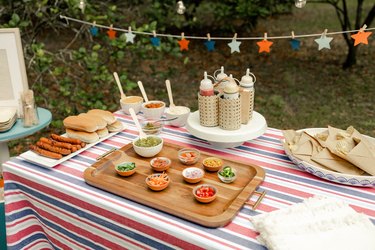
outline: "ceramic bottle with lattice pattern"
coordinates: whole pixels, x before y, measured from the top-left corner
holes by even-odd
[[[256,81],[256,78],[254,74],[250,72],[250,69],[248,68],[245,75],[241,78],[240,84],[241,88],[241,123],[243,124],[247,124],[252,118],[252,116],[254,108],[254,98],[255,92],[254,85]]]

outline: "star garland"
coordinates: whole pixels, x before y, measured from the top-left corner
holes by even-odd
[[[236,52],[240,54],[240,46],[242,42],[237,40],[262,40],[256,43],[259,48],[258,53],[271,53],[271,47],[274,42],[269,41],[269,39],[273,40],[280,39],[290,39],[289,43],[293,51],[299,51],[302,42],[298,38],[303,38],[321,36],[314,40],[318,45],[318,50],[320,51],[324,49],[331,49],[331,43],[334,37],[329,37],[326,35],[334,35],[348,33],[356,33],[350,36],[353,40],[353,45],[356,46],[363,44],[368,45],[368,39],[373,33],[365,30],[374,30],[375,28],[367,28],[366,24],[358,30],[344,31],[327,33],[327,29],[321,34],[311,34],[295,36],[293,30],[291,36],[268,37],[266,32],[263,37],[245,37],[237,38],[237,33],[235,33],[233,38],[223,37],[213,37],[211,38],[208,32],[207,37],[185,36],[183,32],[181,36],[169,34],[156,34],[155,30],[153,33],[140,31],[132,31],[130,26],[127,30],[118,28],[114,28],[112,24],[109,26],[99,25],[94,22],[92,23],[69,17],[60,15],[60,18],[88,25],[90,25],[89,31],[94,38],[99,35],[99,28],[107,29],[107,35],[110,40],[113,40],[117,38],[117,31],[125,32],[126,43],[133,43],[136,36],[136,34],[154,36],[149,39],[154,48],[160,46],[161,42],[160,37],[164,37],[181,38],[177,42],[180,48],[180,51],[188,51],[191,39],[200,40],[205,40],[204,45],[209,52],[215,51],[216,40],[232,40],[227,44],[230,49],[230,53],[232,54]]]

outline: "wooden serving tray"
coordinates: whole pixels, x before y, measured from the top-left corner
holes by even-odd
[[[225,159],[219,156],[202,152],[197,163],[189,166],[183,165],[178,158],[178,151],[183,147],[165,142],[162,151],[155,157],[159,156],[169,157],[172,161],[172,165],[166,172],[172,181],[165,190],[159,192],[151,191],[145,182],[146,177],[154,172],[149,163],[152,158],[144,158],[137,155],[134,150],[131,143],[112,153],[94,164],[85,170],[84,174],[84,178],[87,183],[91,185],[107,191],[163,211],[196,223],[209,227],[217,227],[224,226],[232,220],[240,209],[253,193],[257,187],[263,180],[265,176],[265,172],[261,167],[248,163],[242,163]],[[234,182],[227,184],[220,181],[216,172],[206,172],[203,180],[195,184],[189,184],[183,180],[182,172],[185,168],[194,166],[204,169],[202,162],[205,158],[210,156],[215,156],[221,158],[224,162],[224,166],[229,165],[236,169],[237,173],[237,178]],[[192,191],[194,187],[201,184],[212,184],[217,188],[218,192],[216,199],[213,202],[206,204],[201,203],[195,200]],[[136,173],[128,177],[122,177],[116,173],[115,166],[125,161],[135,162],[137,167]]]

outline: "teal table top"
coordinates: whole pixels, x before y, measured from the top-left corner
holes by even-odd
[[[17,119],[17,120],[13,127],[9,130],[5,132],[0,132],[0,142],[4,142],[24,137],[28,136],[44,128],[49,125],[52,119],[52,115],[50,111],[46,109],[42,108],[37,108],[38,115],[39,119],[39,124],[34,126],[25,128],[21,119]]]

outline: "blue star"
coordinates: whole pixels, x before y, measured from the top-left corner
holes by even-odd
[[[294,39],[293,38],[290,42],[290,44],[292,48],[292,49],[296,51],[300,49],[300,42],[301,44],[300,40]]]
[[[204,44],[206,47],[208,51],[213,51],[215,46],[215,41],[211,40],[207,40]]]
[[[94,26],[90,28],[90,32],[92,35],[93,36],[97,36],[98,34],[98,28],[95,26]]]
[[[149,40],[151,40],[152,45],[158,47],[156,46],[160,46],[160,38],[157,37],[153,37]]]

